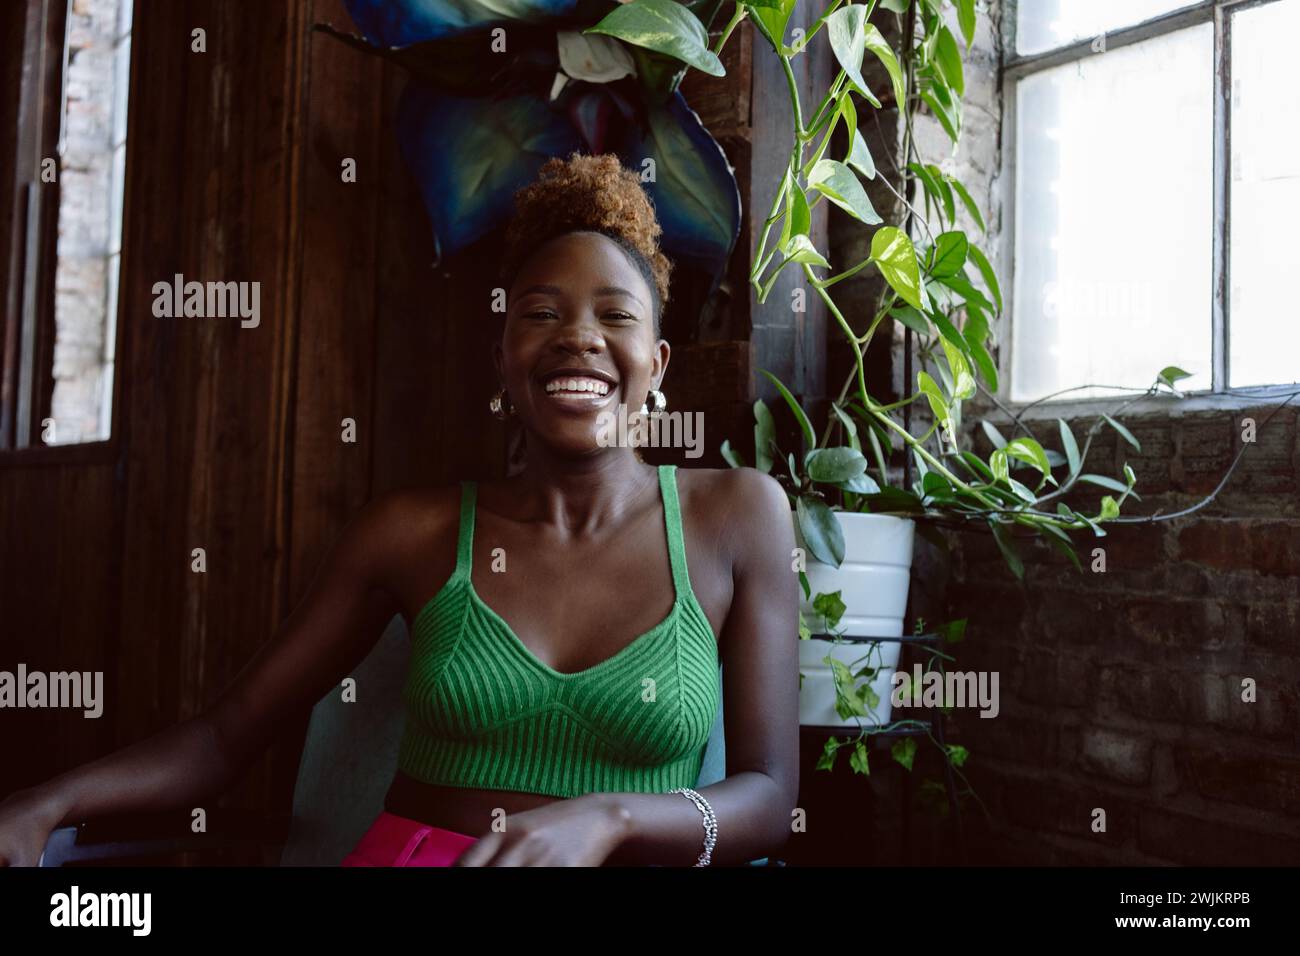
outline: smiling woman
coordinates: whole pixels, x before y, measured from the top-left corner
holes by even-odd
[[[0,806],[0,862],[35,862],[48,830],[65,818],[144,807],[177,806],[229,788],[265,747],[273,728],[303,713],[353,671],[398,612],[409,624],[412,657],[401,693],[405,716],[394,777],[378,818],[342,862],[346,866],[509,866],[744,863],[778,851],[788,837],[798,792],[798,583],[790,565],[794,542],[786,495],[774,479],[753,469],[689,469],[646,465],[627,444],[602,443],[599,420],[612,407],[656,405],[671,351],[657,329],[672,268],[656,244],[660,226],[637,178],[613,157],[576,155],[544,164],[535,182],[519,191],[502,262],[508,306],[493,357],[503,388],[494,407],[521,426],[527,451],[523,471],[506,479],[387,493],[360,510],[324,561],[303,601],[214,706],[185,725],[58,778]],[[726,778],[698,790],[704,753],[726,685]]]

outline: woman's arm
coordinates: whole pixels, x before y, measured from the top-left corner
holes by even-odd
[[[0,859],[15,841],[13,831],[45,826],[47,832],[63,823],[109,813],[169,809],[188,805],[228,789],[272,740],[275,729],[287,718],[300,716],[365,657],[400,606],[392,591],[394,553],[401,550],[395,539],[410,524],[400,496],[387,496],[367,505],[353,518],[319,568],[305,598],[213,705],[197,716],[93,762],[77,767],[10,798],[0,810]]]
[[[733,599],[722,633],[727,774],[724,780],[698,791],[712,807],[719,827],[712,860],[716,864],[744,863],[777,852],[788,838],[799,789],[798,644],[799,583],[791,567],[795,544],[790,507],[785,492],[774,479],[752,468],[732,470],[723,481],[732,482],[719,502],[734,503],[725,518],[726,538],[733,546]],[[603,793],[591,795],[623,818],[626,836],[608,862],[693,866],[702,849],[704,830],[701,812],[682,794]]]

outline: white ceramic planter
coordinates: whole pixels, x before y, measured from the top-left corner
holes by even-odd
[[[807,552],[807,575],[813,596],[839,591],[846,608],[836,630],[847,636],[902,636],[907,601],[915,531],[913,520],[886,515],[834,512],[844,534],[846,555],[840,569],[818,562],[807,549],[795,520],[796,542]],[[857,727],[860,722],[884,724],[890,721],[892,680],[902,646],[896,641],[877,644],[843,643],[812,639],[800,640],[799,663],[803,678],[800,693],[800,723],[806,725]],[[836,696],[832,668],[823,660],[828,654],[856,670],[869,663],[880,668],[871,684],[880,701],[867,718],[842,719],[835,710]],[[801,607],[810,625],[819,620],[806,600]],[[870,650],[872,657],[861,659]]]

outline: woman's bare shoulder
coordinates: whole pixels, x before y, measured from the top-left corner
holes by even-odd
[[[751,467],[723,468],[679,469],[678,474],[687,476],[680,481],[683,507],[694,520],[702,524],[718,537],[731,543],[735,552],[740,553],[752,545],[770,541],[774,532],[778,533],[791,524],[790,507],[785,490],[772,476]]]
[[[357,548],[369,554],[377,564],[398,572],[410,567],[412,561],[423,560],[447,550],[442,546],[448,543],[453,554],[458,525],[461,494],[460,484],[456,483],[439,486],[398,488],[379,494],[360,509],[352,519],[347,534]]]

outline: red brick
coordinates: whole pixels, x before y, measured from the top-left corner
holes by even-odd
[[[1095,662],[1091,659],[1063,653],[1058,660],[1057,669],[1058,707],[1079,707],[1096,697],[1098,684],[1098,669]]]
[[[1232,626],[1244,618],[1244,611],[1209,600],[1187,600],[1162,595],[1149,598],[1130,598],[1122,607],[1122,626],[1133,640],[1154,646],[1187,650],[1217,650],[1231,643],[1241,633]]]
[[[1279,755],[1238,753],[1228,754],[1198,748],[1178,747],[1175,751],[1176,768],[1180,777],[1190,787],[1208,799],[1238,805],[1250,806],[1300,816],[1300,760]]]
[[[1180,530],[1177,538],[1178,552],[1181,559],[1223,569],[1244,569],[1272,575],[1300,576],[1300,521],[1285,521],[1213,519],[1196,521]]]
[[[1082,728],[1080,735],[1080,764],[1086,770],[1111,780],[1130,785],[1144,785],[1150,780],[1152,743],[1149,739],[1114,729],[1099,727]]]
[[[1266,647],[1279,653],[1294,657],[1300,654],[1300,640],[1296,640],[1300,632],[1300,599],[1292,599],[1252,603],[1246,609],[1246,639],[1249,644]]]

